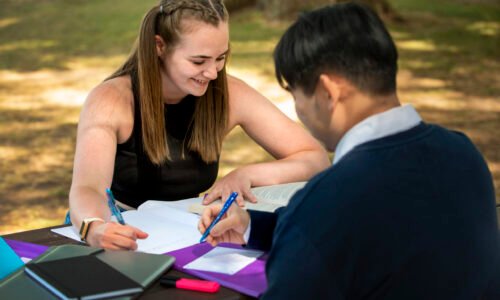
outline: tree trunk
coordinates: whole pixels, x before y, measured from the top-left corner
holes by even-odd
[[[348,0],[311,0],[307,1],[301,0],[257,0],[257,4],[259,9],[263,10],[266,16],[271,19],[276,19],[295,18],[298,13],[323,6],[329,4],[350,1]],[[403,21],[402,17],[396,12],[387,0],[362,0],[360,1],[375,10],[382,18],[394,21]]]
[[[277,18],[282,19],[291,17],[293,18],[302,11],[308,10],[328,4],[332,4],[336,2],[335,0],[310,0],[306,1],[302,0],[257,0],[258,8],[264,11],[266,16],[271,19]]]
[[[387,20],[399,22],[405,21],[404,20],[391,5],[388,1],[389,0],[363,0],[359,1],[370,7],[379,14],[380,17],[386,20]],[[339,0],[336,2],[347,2],[350,0]]]
[[[257,0],[225,0],[224,3],[227,9],[230,13],[232,13],[241,9],[246,8],[244,7],[254,6],[257,4]]]

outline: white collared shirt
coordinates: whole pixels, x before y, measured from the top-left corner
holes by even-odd
[[[396,107],[378,114],[369,117],[360,122],[353,127],[342,137],[335,150],[335,154],[333,164],[335,164],[343,158],[350,151],[357,146],[366,142],[392,135],[405,131],[418,125],[423,120],[412,105],[407,104],[405,105]]]

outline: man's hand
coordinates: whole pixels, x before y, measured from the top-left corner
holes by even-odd
[[[213,246],[223,242],[227,243],[244,244],[246,243],[243,237],[246,230],[249,225],[250,219],[249,213],[236,205],[231,205],[227,212],[215,226],[211,229],[210,233],[205,240]],[[221,210],[223,205],[219,204],[208,206],[203,212],[198,227],[199,231],[203,234],[217,216]]]
[[[138,246],[136,240],[139,239],[144,239],[148,237],[148,234],[132,226],[127,225],[123,225],[113,222],[102,223],[104,222],[94,221],[90,226],[87,241],[91,246],[114,250],[136,250]]]

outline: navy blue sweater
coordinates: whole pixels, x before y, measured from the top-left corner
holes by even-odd
[[[465,135],[447,130],[438,126],[421,123],[410,130],[357,146],[336,164],[314,178],[292,198],[289,205],[273,214],[251,211],[252,227],[249,246],[271,250],[266,269],[269,286],[263,298],[272,299],[496,299],[494,295],[500,296],[499,237],[495,207],[495,196],[491,175],[481,155]],[[492,281],[496,274],[499,281]]]

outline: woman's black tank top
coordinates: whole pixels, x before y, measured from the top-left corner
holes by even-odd
[[[199,98],[192,96],[188,96],[179,103],[174,105],[165,105],[165,119],[167,138],[171,159],[160,166],[154,165],[149,159],[144,151],[142,141],[141,120],[137,76],[131,75],[132,87],[134,98],[134,127],[130,138],[122,144],[118,144],[115,160],[114,174],[112,184],[112,190],[117,200],[132,207],[137,207],[147,200],[160,200],[171,201],[195,197],[212,186],[216,179],[218,171],[218,161],[211,163],[204,162],[198,153],[187,150],[187,142],[191,133],[191,126],[196,102]],[[184,157],[181,156],[184,150]]]

